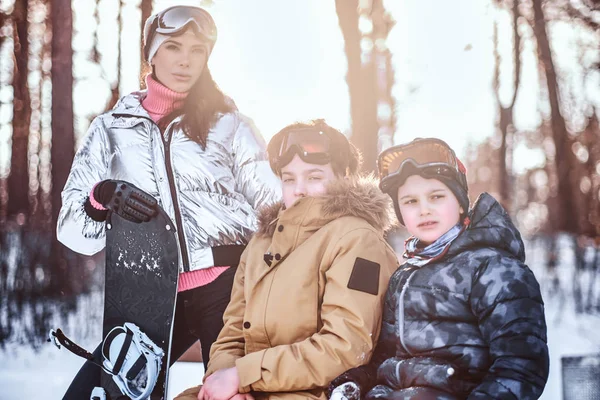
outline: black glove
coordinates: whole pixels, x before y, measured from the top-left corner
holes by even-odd
[[[474,388],[477,384],[463,378],[465,374],[460,373],[457,368],[447,360],[430,357],[415,357],[404,359],[397,357],[386,359],[377,370],[377,382],[386,386],[394,390],[399,390],[409,388],[421,387],[446,391],[466,397]]]
[[[157,212],[157,202],[155,198],[132,184],[124,181],[116,180],[105,180],[96,185],[92,194],[95,200],[111,211],[126,219],[137,223],[149,221]],[[85,206],[86,211],[94,220],[93,210],[89,210],[89,198]],[[94,216],[98,216],[97,212]]]

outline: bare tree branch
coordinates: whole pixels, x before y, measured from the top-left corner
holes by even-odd
[[[569,17],[579,20],[582,24],[592,30],[596,31],[600,29],[600,24],[593,19],[591,15],[592,11],[583,7],[576,8],[573,4],[572,0],[569,0],[565,7],[565,11]]]

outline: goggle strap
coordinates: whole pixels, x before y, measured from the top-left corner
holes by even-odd
[[[144,45],[144,56],[147,61],[149,54],[150,46],[156,34],[156,30],[158,26],[158,19],[160,18],[156,14],[153,20],[149,29],[150,29]]]
[[[458,169],[461,173],[466,174],[467,172],[467,170],[465,166],[458,157],[455,157],[458,167]]]

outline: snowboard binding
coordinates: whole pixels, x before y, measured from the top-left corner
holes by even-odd
[[[95,387],[92,392],[91,397],[90,395],[90,400],[130,400],[130,398],[124,395],[118,397],[114,399],[110,397],[102,387]]]
[[[50,331],[48,341],[52,341],[60,349],[61,345],[73,353],[97,365],[112,376],[113,380],[123,395],[132,400],[143,400],[149,398],[156,384],[160,370],[164,350],[157,345],[133,323],[126,322],[123,326],[117,326],[110,331],[101,344],[102,354],[102,365],[98,364],[93,358],[92,354],[72,341],[59,329]],[[103,388],[96,387],[90,396],[92,400],[104,400],[108,398]]]
[[[154,389],[160,371],[162,358],[166,353],[134,324],[126,322],[123,327],[116,327],[112,329],[103,341],[102,348],[103,364],[105,371],[110,371],[114,381],[122,392],[133,400],[142,400],[148,398]]]

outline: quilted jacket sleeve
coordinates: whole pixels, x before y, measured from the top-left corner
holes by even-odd
[[[492,364],[482,382],[473,390],[468,399],[537,399],[541,395],[548,376],[549,362],[544,311],[544,307],[538,282],[530,269],[518,260],[508,257],[499,256],[487,260],[480,269],[473,286],[471,297],[471,308],[478,319],[481,332],[489,345]]]
[[[107,135],[101,117],[97,117],[92,123],[81,145],[76,154],[66,183],[61,195],[62,199],[62,206],[59,214],[57,226],[57,236],[59,241],[74,251],[86,255],[92,255],[103,249],[105,245],[104,223],[92,220],[84,211],[84,204],[91,190],[96,183],[106,178],[109,155],[109,149]]]

